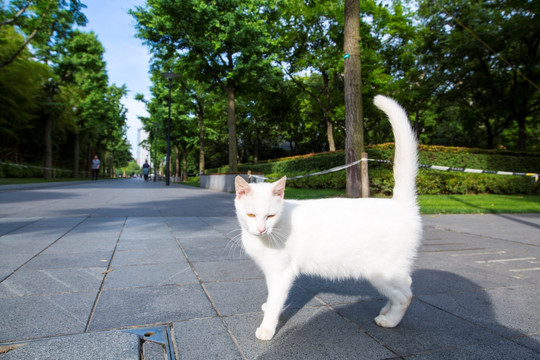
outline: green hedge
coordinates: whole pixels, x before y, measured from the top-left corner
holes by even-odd
[[[531,177],[451,172],[445,172],[420,168],[417,181],[418,194],[470,194],[481,193],[504,194],[540,194],[540,183],[535,183]],[[521,153],[506,151],[498,151],[453,147],[431,146],[420,146],[419,159],[420,164],[503,171],[540,173],[540,155],[536,153]],[[324,170],[345,164],[345,156],[343,151],[333,153],[313,154],[256,163],[239,165],[239,171],[244,172],[250,171],[264,173],[267,177],[278,178],[284,175],[292,177]],[[344,189],[346,181],[344,170],[330,174],[309,177],[288,181],[288,186],[297,188],[326,189]],[[388,195],[392,193],[393,183],[392,164],[369,162],[370,193],[375,194],[381,194]],[[367,147],[368,157],[372,159],[392,160],[394,151],[393,143]],[[207,173],[228,171],[228,166],[217,169],[208,170]]]
[[[44,171],[43,167],[33,165],[17,164],[10,163],[0,162],[0,178],[39,178],[44,176]],[[56,177],[71,177],[73,173],[71,170],[60,169],[56,169]]]

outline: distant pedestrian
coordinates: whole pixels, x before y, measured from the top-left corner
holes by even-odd
[[[145,181],[148,181],[149,172],[150,168],[150,165],[148,164],[148,160],[146,160],[142,167],[144,169],[142,169]]]
[[[97,181],[98,179],[99,172],[100,168],[100,161],[97,155],[95,155],[93,160],[92,161],[92,180]]]

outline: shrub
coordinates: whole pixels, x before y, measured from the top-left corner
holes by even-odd
[[[481,193],[504,194],[540,194],[540,184],[532,181],[531,177],[437,171],[430,169],[419,169],[417,181],[418,194],[472,194]],[[501,171],[540,173],[540,155],[536,153],[520,153],[503,150],[487,150],[456,147],[430,146],[420,145],[419,150],[419,162],[422,164]],[[239,165],[239,171],[245,172],[249,171],[260,172],[271,178],[278,178],[284,175],[292,177],[330,169],[345,164],[345,155],[342,150],[334,153],[311,154],[255,163]],[[374,194],[391,195],[394,184],[392,164],[369,162],[370,193]],[[345,170],[329,174],[309,177],[288,181],[288,186],[298,188],[323,189],[344,189],[346,182]],[[393,160],[394,144],[388,143],[366,148],[370,159]],[[209,172],[227,172],[228,166],[208,171]]]
[[[23,178],[41,178],[44,174],[44,170],[42,166],[23,164],[19,164],[0,162],[0,177]],[[56,177],[72,177],[72,170],[60,169],[55,169]]]

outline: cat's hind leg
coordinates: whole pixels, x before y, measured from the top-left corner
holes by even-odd
[[[387,328],[393,328],[399,324],[406,312],[412,299],[411,285],[412,281],[410,276],[389,279],[380,278],[372,279],[371,282],[377,289],[382,294],[388,297],[389,301],[381,310],[379,315],[375,319],[375,321],[379,326]]]

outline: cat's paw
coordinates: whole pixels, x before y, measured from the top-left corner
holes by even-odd
[[[266,310],[266,308],[267,304],[265,303],[263,303],[261,307],[262,311],[265,312]]]
[[[399,322],[394,322],[389,319],[384,315],[379,315],[374,319],[377,325],[381,327],[388,328],[393,328],[397,326]]]
[[[272,330],[264,328],[259,327],[256,331],[256,337],[260,340],[262,340],[267,341],[272,339],[275,333],[275,330]]]

